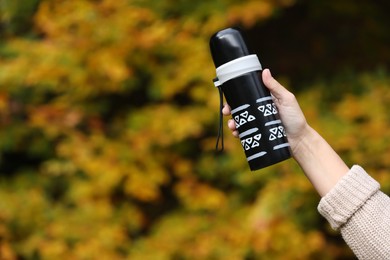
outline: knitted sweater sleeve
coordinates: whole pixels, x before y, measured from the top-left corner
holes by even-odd
[[[380,185],[359,166],[355,165],[350,170],[336,185],[331,191],[322,198],[318,206],[319,213],[328,220],[333,229],[340,230],[343,238],[355,254],[360,259],[390,259],[390,199],[387,195],[380,191]]]

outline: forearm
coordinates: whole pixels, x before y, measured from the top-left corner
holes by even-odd
[[[336,184],[340,179],[343,176],[349,171],[349,168],[332,148],[314,129],[307,125],[299,140],[294,140],[295,144],[293,146],[293,156],[300,166],[319,194],[322,196],[326,195]]]

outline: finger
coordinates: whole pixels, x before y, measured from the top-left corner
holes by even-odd
[[[232,135],[237,138],[239,137],[239,132],[236,130],[232,132]]]
[[[231,109],[229,105],[227,104],[225,104],[222,110],[223,115],[227,116],[231,114]]]
[[[283,99],[288,93],[289,95],[289,91],[282,86],[278,81],[273,78],[269,69],[264,69],[262,73],[262,78],[265,85],[271,92],[274,97],[279,100],[279,99]]]
[[[231,120],[228,120],[228,127],[231,131],[235,131],[236,129],[236,125],[233,119],[229,119]]]

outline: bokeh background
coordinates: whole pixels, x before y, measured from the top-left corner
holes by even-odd
[[[216,31],[231,26],[241,26],[253,52],[257,53],[264,67],[271,68],[274,76],[295,93],[311,125],[323,135],[349,165],[361,164],[382,184],[383,192],[390,193],[390,33],[390,1],[230,0],[192,1],[188,0],[0,0],[0,259],[292,259],[355,259],[336,231],[332,231],[316,209],[320,198],[292,159],[256,172],[250,172],[239,142],[225,130],[225,153],[214,153],[218,122],[218,94],[211,81],[215,72],[208,48],[209,37]]]

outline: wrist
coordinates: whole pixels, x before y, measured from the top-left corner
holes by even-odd
[[[289,142],[290,144],[292,155],[296,160],[301,154],[306,152],[308,147],[312,146],[315,142],[316,138],[318,135],[316,131],[309,125],[306,123],[299,132],[299,134],[294,136],[288,137]]]

